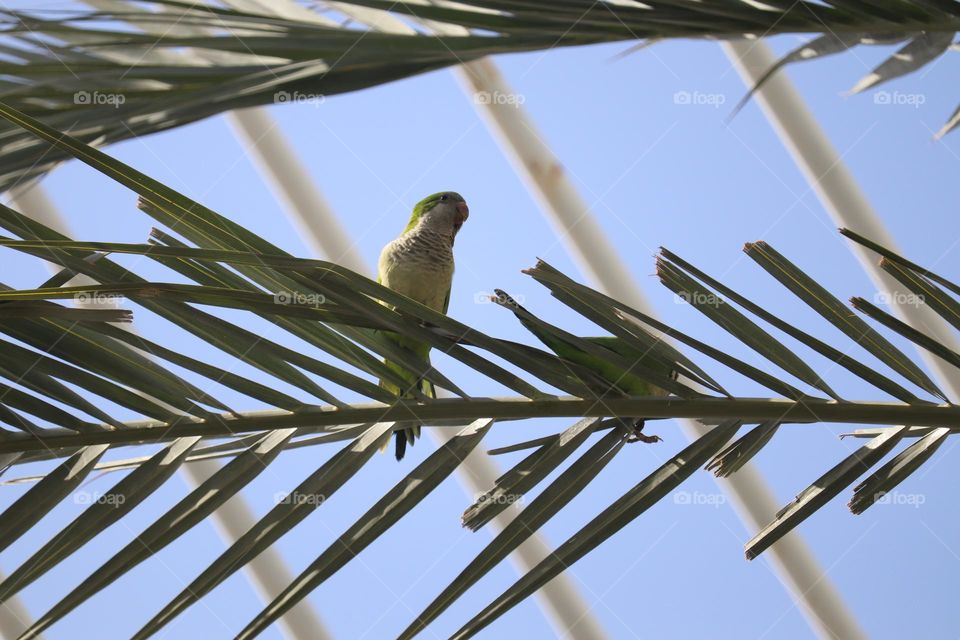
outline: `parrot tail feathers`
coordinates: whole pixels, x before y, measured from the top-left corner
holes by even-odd
[[[395,456],[397,461],[402,460],[405,454],[408,443],[411,447],[420,435],[421,431],[421,425],[417,425],[412,427],[396,431],[395,434]]]
[[[395,456],[398,462],[404,457],[408,445],[412,446],[420,436],[422,425],[417,424],[395,432]],[[436,398],[436,392],[433,384],[429,381],[425,379],[421,379],[418,384],[421,392],[428,397],[432,398]],[[391,383],[381,380],[379,385],[398,395],[402,393],[400,389]],[[381,452],[385,450],[389,445],[389,441],[381,447]],[[392,363],[387,362],[388,366]]]
[[[406,451],[407,445],[413,446],[416,440],[420,437],[422,425],[413,425],[411,427],[395,432],[395,454],[397,461],[402,460]],[[426,396],[436,398],[436,393],[433,384],[426,380],[420,380],[420,389]]]
[[[408,439],[406,434],[406,430],[395,431],[395,456],[397,461],[402,460],[405,454]]]

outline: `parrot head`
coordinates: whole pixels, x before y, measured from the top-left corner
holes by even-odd
[[[451,242],[469,216],[469,209],[463,197],[455,192],[448,191],[433,194],[425,198],[416,204],[405,232],[418,228],[431,229],[451,234]]]

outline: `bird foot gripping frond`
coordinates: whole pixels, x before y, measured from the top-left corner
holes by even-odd
[[[637,442],[643,442],[649,444],[664,441],[659,435],[651,435],[643,434],[642,431],[645,426],[645,419],[637,419],[633,421],[632,432],[627,441],[628,443]]]
[[[655,443],[663,441],[663,438],[657,435],[647,435],[639,433],[635,433],[629,437],[627,441],[628,443],[639,442],[643,442],[649,444]]]

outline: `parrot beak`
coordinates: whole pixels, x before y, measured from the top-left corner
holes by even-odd
[[[454,220],[454,232],[457,233],[463,224],[469,216],[469,208],[465,202],[458,202],[456,205],[457,214]]]

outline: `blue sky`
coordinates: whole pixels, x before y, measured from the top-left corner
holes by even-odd
[[[665,246],[811,333],[846,349],[848,341],[769,278],[741,252],[742,243],[763,238],[842,298],[873,295],[872,285],[754,103],[728,125],[724,120],[746,89],[716,43],[669,41],[614,62],[622,44],[499,57],[500,67],[662,319],[769,371],[775,370],[660,286],[653,275],[656,247]],[[453,188],[466,197],[472,214],[456,244],[457,272],[449,314],[499,337],[533,341],[504,309],[475,302],[475,294],[498,287],[525,298],[525,305],[574,333],[593,334],[597,328],[560,305],[521,271],[540,257],[580,280],[576,266],[449,71],[442,71],[313,103],[269,107],[347,228],[368,266],[403,227],[412,204],[428,193]],[[672,498],[667,498],[569,571],[612,638],[807,638],[812,632],[765,560],[744,561],[741,546],[751,537],[710,475],[700,471]],[[859,50],[790,68],[789,73],[906,256],[949,276],[958,272],[960,133],[934,144],[930,139],[960,100],[950,81],[958,68],[953,55],[882,89],[922,98],[922,105],[878,104],[873,95],[841,96],[891,50]],[[960,566],[960,521],[948,488],[958,482],[952,440],[899,489],[902,504],[878,505],[857,518],[848,514],[845,493],[798,528],[870,637],[953,637],[960,620],[949,585]],[[310,598],[337,638],[375,638],[395,636],[489,540],[489,532],[469,533],[459,527],[459,515],[469,502],[453,478]],[[224,117],[217,117],[177,130],[116,145],[108,151],[299,256],[309,252],[247,159]],[[128,637],[223,548],[212,525],[205,522],[48,631],[49,638]],[[141,243],[154,223],[135,208],[135,196],[85,166],[68,162],[43,182],[79,239]],[[428,438],[400,465],[382,455],[277,545],[297,573],[434,446]],[[861,443],[835,437],[848,428],[840,425],[785,426],[755,461],[782,504]],[[665,442],[627,447],[569,509],[541,530],[552,544],[558,544],[687,442],[676,422],[656,422],[647,427]],[[37,616],[187,490],[177,477],[140,508],[22,594],[32,613]],[[171,624],[164,637],[227,637],[244,626],[261,605],[243,577],[238,574]],[[327,447],[290,452],[244,492],[258,513],[267,512],[276,493],[289,490],[335,450]],[[422,637],[446,637],[512,583],[517,574],[504,562],[457,603]],[[9,572],[82,509],[67,501],[0,557],[0,567]],[[549,637],[553,632],[531,599],[489,628],[483,637]],[[136,322],[143,335],[228,367],[230,359],[141,311]],[[889,399],[800,347],[796,348],[831,385],[850,399]],[[499,424],[484,443],[489,448],[564,429],[573,420]],[[40,263],[3,251],[3,282],[29,288],[46,278]],[[507,391],[438,356],[437,365],[474,395],[505,395]],[[697,360],[734,393],[765,395],[756,385],[702,358]],[[161,269],[129,257],[117,259],[147,277],[174,279]],[[254,325],[269,338],[306,349],[268,325]],[[771,41],[779,52],[795,47],[800,39],[788,35]],[[0,504],[11,504],[24,488],[3,487]],[[101,477],[85,489],[104,492],[114,480]],[[700,104],[677,104],[678,91]]]

